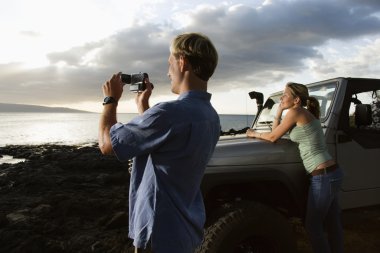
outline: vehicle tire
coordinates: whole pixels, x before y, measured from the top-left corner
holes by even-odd
[[[242,203],[233,206],[230,210],[226,212],[213,224],[207,228],[202,245],[198,248],[197,253],[281,253],[293,253],[297,252],[296,243],[290,223],[279,213],[271,208],[259,203],[250,203]]]

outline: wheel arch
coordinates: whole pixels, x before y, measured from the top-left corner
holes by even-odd
[[[303,217],[305,210],[305,203],[307,195],[306,189],[307,185],[305,179],[297,179],[292,180],[290,176],[281,171],[266,169],[260,171],[225,173],[210,173],[205,175],[202,185],[202,189],[207,215],[209,218],[213,212],[226,203],[244,200],[258,202],[271,207],[279,211],[287,216],[292,216]],[[294,180],[301,183],[294,185]]]

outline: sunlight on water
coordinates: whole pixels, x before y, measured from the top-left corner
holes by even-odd
[[[99,114],[93,113],[0,113],[0,146],[10,145],[41,144],[51,143],[60,144],[78,144],[93,143],[97,142],[98,127],[99,119]],[[121,114],[119,117],[120,121],[125,122],[130,120],[135,115],[131,114]]]
[[[12,156],[5,155],[1,157],[0,158],[0,164],[14,164],[26,161],[26,159],[13,158]],[[0,175],[1,177],[1,173]]]
[[[56,144],[79,145],[84,144],[97,143],[99,117],[100,115],[96,113],[0,113],[0,146],[11,145],[23,145]],[[223,131],[227,131],[232,128],[236,130],[239,130],[247,126],[251,123],[253,116],[241,115],[220,115],[221,122]],[[118,122],[128,123],[136,114],[118,114]]]

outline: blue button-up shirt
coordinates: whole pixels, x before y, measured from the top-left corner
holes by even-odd
[[[134,246],[144,249],[150,239],[153,252],[178,253],[193,252],[202,240],[205,220],[205,210],[200,190],[200,186],[204,171],[219,138],[220,130],[220,122],[217,114],[210,102],[211,93],[197,91],[191,91],[181,95],[174,101],[160,103],[144,112],[127,124],[116,123],[110,130],[112,145],[115,153],[119,160],[126,160],[134,157],[130,186],[129,199],[129,236],[134,239]]]

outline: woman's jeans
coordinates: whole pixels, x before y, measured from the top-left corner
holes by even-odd
[[[310,238],[311,243],[314,253],[343,253],[343,230],[340,217],[341,213],[338,198],[339,191],[341,187],[343,176],[343,172],[339,166],[336,170],[326,174],[323,174],[311,177],[310,182],[306,220],[305,225]],[[327,237],[325,234],[327,231]]]

